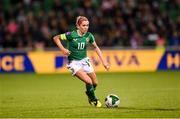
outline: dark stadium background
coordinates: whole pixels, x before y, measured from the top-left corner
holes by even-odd
[[[0,3],[0,49],[15,48],[21,49],[24,48],[34,49],[43,48],[51,48],[55,46],[51,40],[53,36],[74,29],[75,23],[75,18],[79,15],[84,15],[89,18],[90,22],[90,31],[95,35],[97,44],[100,46],[107,47],[128,47],[132,48],[145,47],[157,47],[161,46],[166,47],[168,46],[179,47],[180,43],[180,0],[1,0]]]

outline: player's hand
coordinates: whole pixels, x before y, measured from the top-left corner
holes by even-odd
[[[104,66],[107,71],[110,69],[110,65],[106,62],[102,64],[104,65]]]
[[[71,52],[67,49],[63,49],[62,52],[65,56],[69,56]]]

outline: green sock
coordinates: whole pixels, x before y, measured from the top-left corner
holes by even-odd
[[[86,84],[87,96],[88,94],[89,99],[93,101],[96,100],[97,100],[97,99],[94,92],[94,88],[92,84]]]
[[[95,92],[97,85],[97,84],[93,84],[94,90]]]

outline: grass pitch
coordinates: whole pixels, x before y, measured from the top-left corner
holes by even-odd
[[[99,86],[97,87],[96,94],[103,104],[103,108],[96,108],[89,105],[85,93],[85,85],[81,81],[74,77],[69,74],[45,74],[41,75],[33,74],[0,74],[0,117],[3,118],[7,117],[20,118],[45,118],[73,118],[71,117],[80,118],[110,118],[125,117],[123,118],[131,117],[144,118],[149,117],[151,118],[166,117],[170,118],[175,117],[180,117],[180,72],[156,72],[152,73],[103,73],[97,74],[99,82]],[[113,93],[119,96],[121,101],[119,108],[106,108],[104,104],[104,99],[107,94]]]

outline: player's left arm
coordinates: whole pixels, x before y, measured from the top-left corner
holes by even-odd
[[[110,67],[106,60],[104,58],[101,51],[97,45],[95,41],[92,43],[92,44],[94,48],[94,49],[99,57],[102,63],[106,70],[109,70]]]

